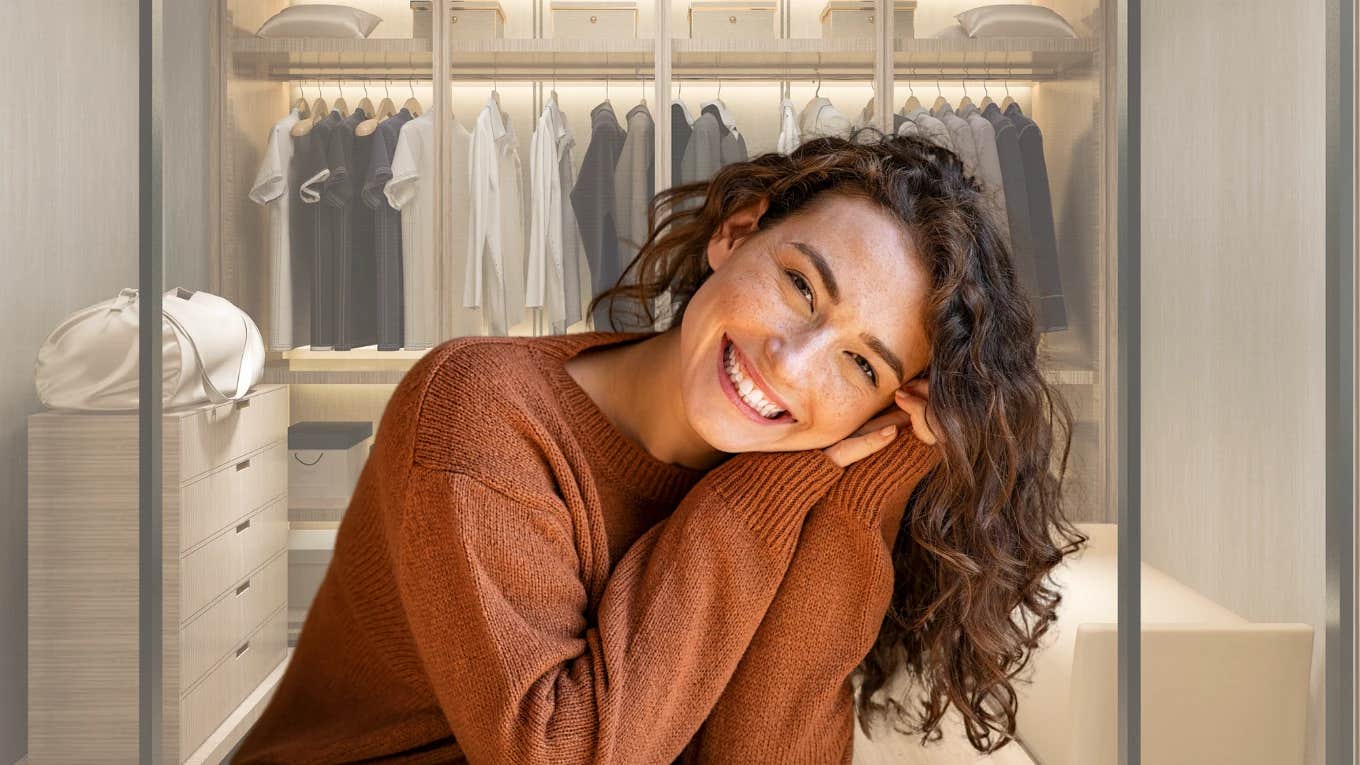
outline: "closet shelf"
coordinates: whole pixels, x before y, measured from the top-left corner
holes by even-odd
[[[507,80],[580,79],[600,80],[603,76],[648,79],[654,78],[655,44],[652,39],[570,39],[506,38],[449,41],[450,76],[459,79],[494,77]],[[672,40],[672,68],[674,77],[770,80],[821,76],[830,79],[873,79],[874,40],[796,38],[761,40],[722,40],[679,38]],[[270,39],[243,37],[232,41],[237,72],[277,80],[332,76],[429,79],[433,71],[431,42],[417,39]],[[1004,38],[943,40],[929,39],[896,40],[893,58],[897,77],[926,76],[943,79],[1039,79],[1061,75],[1092,64],[1098,47],[1095,39]]]
[[[320,74],[338,72],[372,72],[400,78],[420,77],[428,80],[433,72],[432,43],[427,39],[387,38],[369,39],[279,38],[239,37],[232,40],[233,68],[238,75],[277,80],[316,76]]]

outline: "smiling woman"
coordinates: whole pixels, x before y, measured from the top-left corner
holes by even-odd
[[[1048,473],[1055,428],[1070,416],[1037,369],[1035,323],[978,186],[953,153],[911,136],[809,140],[788,155],[769,154],[725,167],[709,182],[669,189],[651,201],[650,235],[629,270],[600,300],[619,298],[647,316],[662,293],[675,298],[665,331],[461,338],[438,345],[411,368],[392,395],[335,543],[335,553],[275,694],[233,761],[244,764],[354,761],[572,763],[849,763],[856,712],[852,672],[862,675],[861,717],[903,710],[905,703],[874,698],[890,674],[909,672],[930,690],[923,731],[938,725],[948,703],[959,707],[976,748],[1008,742],[1016,714],[1009,679],[1054,615],[1055,595],[1042,580],[1064,555],[1049,532],[1070,533],[1058,502],[1061,476]]]

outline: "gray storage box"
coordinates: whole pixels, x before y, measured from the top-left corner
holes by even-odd
[[[336,422],[301,422],[288,427],[288,489],[290,521],[338,521],[343,515],[371,448],[373,427],[371,421],[340,421]]]

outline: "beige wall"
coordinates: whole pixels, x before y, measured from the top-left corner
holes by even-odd
[[[1324,595],[1324,324],[1325,16],[1322,2],[1147,0],[1142,11],[1142,302],[1143,558],[1250,620],[1311,622],[1317,628],[1312,679],[1308,765],[1321,764]]]

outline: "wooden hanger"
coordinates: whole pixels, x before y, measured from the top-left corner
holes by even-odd
[[[394,103],[391,99],[386,82],[384,82],[384,97],[377,107],[378,115],[379,119],[385,119],[394,115],[397,110]]]
[[[914,93],[914,89],[908,84],[910,94],[902,109],[902,114],[904,115],[920,107],[921,105],[919,100]]]
[[[423,108],[420,103],[416,98],[414,92],[413,84],[408,79],[408,86],[411,91],[411,97],[406,100],[402,108],[406,109],[415,117],[419,117],[423,112]]]
[[[293,126],[290,132],[293,137],[301,137],[310,133],[315,124],[321,120],[328,112],[327,104],[321,96],[320,87],[318,83],[318,96],[313,102],[311,106],[309,119],[301,120]]]
[[[367,94],[366,83],[364,87],[365,94],[359,103],[356,108],[364,113],[366,118],[356,126],[355,131],[356,137],[363,137],[371,135],[377,128],[379,123],[376,110]]]

